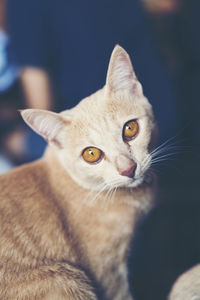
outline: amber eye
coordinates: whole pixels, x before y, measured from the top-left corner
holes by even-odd
[[[132,120],[125,123],[123,130],[123,139],[127,141],[131,140],[136,137],[137,134],[139,129],[139,126],[136,120]]]
[[[89,163],[95,163],[99,162],[102,158],[103,154],[101,150],[95,147],[90,147],[86,148],[83,152],[82,155],[85,161]]]

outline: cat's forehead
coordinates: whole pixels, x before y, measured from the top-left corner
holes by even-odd
[[[114,97],[111,99],[105,98],[104,94],[101,92],[84,99],[72,110],[72,117],[70,135],[70,140],[74,140],[73,141],[76,145],[84,143],[98,146],[103,144],[109,140],[116,141],[120,138],[123,127],[125,123],[131,119],[138,118],[144,115],[144,107],[139,104],[133,99],[128,99],[124,96],[123,99],[118,99]]]
[[[134,115],[138,118],[140,115],[144,114],[144,107],[140,101],[135,101],[129,97],[125,95],[123,97],[119,98],[112,96],[105,95],[104,88],[91,96],[84,99],[73,109],[73,123],[79,123],[82,128],[89,128],[93,125],[97,124],[101,124],[102,127],[110,121],[114,122],[120,119],[126,118],[130,115]]]

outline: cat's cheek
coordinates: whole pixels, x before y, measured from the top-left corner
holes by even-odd
[[[68,170],[68,171],[72,179],[82,187],[87,189],[94,190],[98,189],[98,185],[102,184],[103,180],[102,176],[103,174],[103,170],[102,166],[98,165],[93,165],[88,163],[84,161],[74,161],[70,163]]]

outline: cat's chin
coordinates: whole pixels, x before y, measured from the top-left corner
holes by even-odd
[[[136,188],[143,184],[148,185],[152,185],[153,180],[153,176],[152,174],[147,172],[147,173],[142,176],[135,178],[134,178],[129,182],[127,183],[126,187],[131,188]]]
[[[140,177],[138,178],[132,179],[132,181],[126,185],[126,187],[131,188],[135,188],[141,185],[144,181],[144,177]]]

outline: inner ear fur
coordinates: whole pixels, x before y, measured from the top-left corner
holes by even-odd
[[[137,96],[143,95],[142,88],[142,87],[135,74],[130,58],[128,54],[121,46],[117,45],[116,45],[111,55],[111,56],[108,69],[106,83],[106,87],[108,91],[116,93],[117,92],[126,90],[133,94]]]
[[[22,117],[28,126],[34,130],[37,133],[43,137],[46,141],[50,143],[54,143],[56,146],[60,146],[61,147],[62,142],[61,137],[61,133],[64,129],[64,127],[68,125],[70,121],[61,116],[60,114],[45,110],[35,109],[26,109],[20,111]]]

